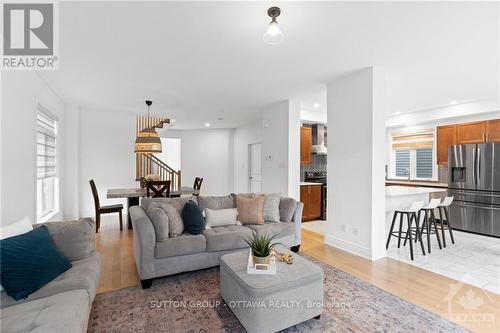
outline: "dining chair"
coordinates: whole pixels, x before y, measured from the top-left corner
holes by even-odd
[[[158,198],[164,197],[168,198],[170,195],[171,180],[166,180],[168,181],[147,181],[146,184],[146,193],[147,197]]]
[[[104,206],[100,206],[100,203],[97,188],[93,179],[89,181],[91,188],[92,194],[94,199],[95,209],[96,219],[95,217],[96,227],[96,234],[100,228],[101,214],[119,213],[120,231],[124,230],[123,229],[123,225],[122,214],[123,205],[121,204],[110,205]]]
[[[199,190],[200,191],[203,180],[203,179],[204,178],[196,177],[194,182],[193,189],[198,191],[198,193],[194,194],[194,196],[199,196]]]

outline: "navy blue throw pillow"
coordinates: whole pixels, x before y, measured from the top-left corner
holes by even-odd
[[[201,234],[205,228],[205,221],[203,216],[202,211],[197,204],[193,201],[188,201],[184,206],[181,215],[183,222],[185,231],[189,233],[194,235]]]
[[[27,297],[73,266],[68,260],[57,248],[45,225],[40,227],[26,233],[0,240],[0,283],[3,287],[8,295],[17,300]]]

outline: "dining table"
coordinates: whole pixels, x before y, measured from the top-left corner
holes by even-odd
[[[147,192],[145,188],[117,188],[113,189],[107,189],[107,198],[109,199],[126,198],[128,207],[127,208],[128,212],[127,217],[127,221],[128,229],[132,229],[132,226],[129,211],[131,207],[139,205],[140,198],[147,196]],[[185,186],[181,186],[179,189],[170,191],[169,197],[179,197],[182,195],[195,195],[199,194],[199,190],[195,190],[193,187]]]

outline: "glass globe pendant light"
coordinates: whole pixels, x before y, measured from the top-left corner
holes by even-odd
[[[284,38],[284,36],[279,27],[276,18],[280,15],[281,11],[279,7],[272,7],[267,10],[268,15],[272,18],[272,20],[269,25],[267,30],[263,36],[263,39],[265,43],[270,44],[278,44],[282,42]]]
[[[159,134],[155,130],[154,126],[151,124],[150,113],[150,108],[152,101],[147,100],[146,103],[148,110],[148,122],[147,120],[148,127],[141,130],[137,136],[135,142],[134,149],[135,153],[153,154],[162,152],[162,147],[161,140]]]

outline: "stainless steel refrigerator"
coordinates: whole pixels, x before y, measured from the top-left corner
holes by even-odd
[[[491,236],[500,237],[500,143],[486,143],[482,144],[455,145],[449,147],[448,163],[449,171],[448,192],[450,196],[454,196],[454,201],[450,208],[450,223],[453,228]]]

